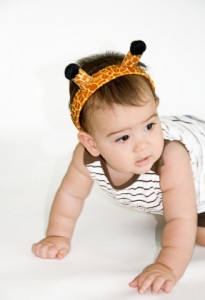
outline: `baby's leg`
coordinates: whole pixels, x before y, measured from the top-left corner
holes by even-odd
[[[196,241],[199,245],[204,246],[205,246],[205,227],[199,227],[198,225],[197,230]]]

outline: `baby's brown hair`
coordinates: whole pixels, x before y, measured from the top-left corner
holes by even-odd
[[[91,95],[83,106],[80,113],[79,120],[80,125],[83,130],[87,132],[90,132],[92,128],[92,116],[96,110],[102,108],[106,106],[110,106],[110,108],[113,104],[124,105],[130,105],[141,106],[145,104],[146,100],[143,93],[149,89],[156,100],[157,97],[151,85],[150,80],[143,76],[136,74],[130,74],[122,76],[112,79],[100,87]],[[107,52],[102,54],[98,54],[83,58],[77,61],[77,65],[83,70],[90,76],[107,67],[115,65],[118,66],[122,65],[123,60],[125,57],[125,55],[120,53],[114,52]],[[70,110],[76,94],[79,90],[79,86],[72,80],[70,82]],[[135,65],[143,71],[146,72],[146,66],[138,61],[139,62]]]

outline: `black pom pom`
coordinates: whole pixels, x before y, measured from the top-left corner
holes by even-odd
[[[130,47],[130,51],[132,54],[133,55],[141,55],[146,49],[146,45],[143,41],[139,40],[138,41],[134,41],[132,42]]]
[[[65,72],[65,77],[69,80],[71,80],[78,74],[79,70],[80,67],[76,64],[70,64],[66,67]]]

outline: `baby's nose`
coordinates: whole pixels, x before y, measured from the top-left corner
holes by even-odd
[[[139,153],[144,151],[147,147],[147,145],[148,145],[146,140],[144,139],[140,139],[142,140],[138,140],[134,145],[133,150],[135,153]]]

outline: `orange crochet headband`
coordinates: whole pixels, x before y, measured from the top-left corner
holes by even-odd
[[[79,120],[82,108],[91,95],[102,86],[112,80],[118,77],[126,75],[134,74],[142,76],[146,78],[150,83],[152,89],[155,94],[155,87],[153,82],[149,75],[137,65],[140,59],[142,54],[146,49],[146,44],[142,41],[135,41],[131,43],[130,50],[124,58],[121,64],[113,65],[104,68],[97,72],[91,76],[88,74],[76,64],[71,64],[66,67],[65,72],[65,77],[70,80],[72,80],[80,87],[76,94],[73,100],[71,107],[71,116],[74,123],[78,130],[82,130]]]

